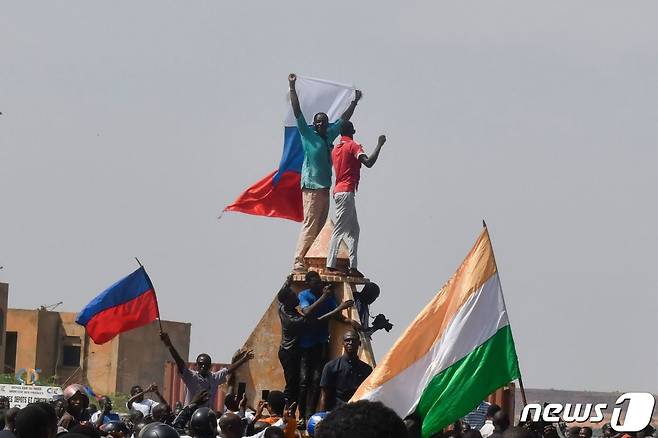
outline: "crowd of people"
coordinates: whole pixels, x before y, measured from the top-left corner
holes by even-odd
[[[63,397],[49,402],[32,403],[21,409],[15,407],[2,409],[0,438],[97,438],[101,437],[122,438],[214,438],[218,436],[225,438],[290,438],[304,436],[296,429],[297,423],[293,405],[289,405],[282,391],[271,391],[267,399],[259,402],[255,411],[250,413],[245,396],[239,400],[232,394],[227,395],[224,411],[218,414],[206,406],[210,398],[210,391],[204,390],[195,395],[186,406],[180,406],[172,410],[165,400],[158,401],[143,397],[150,392],[157,395],[157,387],[151,386],[145,391],[136,392],[129,402],[131,406],[129,414],[114,418],[111,407],[106,396],[99,410],[94,410],[84,387],[74,384],[65,388]],[[394,411],[380,403],[362,400],[344,405],[320,416],[322,421],[309,423],[309,435],[318,438],[421,438],[421,420],[414,414],[402,420]],[[490,405],[482,423],[473,416],[466,416],[435,435],[431,438],[592,438],[593,430],[589,427],[567,426],[562,423],[529,422],[512,427],[508,414],[495,405]],[[650,426],[634,434],[617,434],[607,422],[602,429],[603,438],[646,438],[655,435],[655,430]],[[9,401],[0,399],[0,406],[7,407]],[[94,413],[102,420],[93,421]]]

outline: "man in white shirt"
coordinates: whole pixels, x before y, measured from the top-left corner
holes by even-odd
[[[491,404],[487,409],[485,419],[485,424],[481,427],[480,432],[483,438],[487,438],[494,433],[494,429],[493,418],[495,414],[501,410],[500,406],[495,404]]]
[[[143,390],[140,385],[136,385],[131,388],[130,393],[131,396],[126,403],[128,410],[136,410],[141,412],[146,417],[150,416],[153,408],[160,403],[167,403],[159,392],[158,389],[157,384],[153,383],[145,390]],[[154,393],[160,401],[159,402],[143,396],[149,393]]]

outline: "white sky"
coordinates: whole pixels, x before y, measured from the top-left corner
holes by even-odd
[[[526,386],[569,389],[658,391],[655,317],[658,310],[656,199],[658,152],[658,2],[565,1],[409,2],[393,7],[391,2],[272,2],[72,1],[4,2],[0,18],[0,228],[0,281],[10,282],[10,307],[29,308],[64,300],[63,310],[79,311],[95,294],[136,267],[132,256],[140,256],[157,287],[163,318],[193,322],[191,356],[203,351],[225,361],[250,333],[290,268],[299,224],[230,213],[217,222],[217,213],[247,187],[277,167],[281,151],[287,74],[291,71],[358,85],[366,94],[354,117],[358,139],[371,151],[378,134],[385,133],[389,139],[375,168],[365,169],[357,201],[362,231],[360,258],[362,270],[382,286],[382,296],[372,311],[386,313],[396,326],[393,332],[374,335],[379,358],[452,273],[473,243],[485,217],[490,227]]]

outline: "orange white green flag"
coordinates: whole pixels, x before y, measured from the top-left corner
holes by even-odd
[[[424,308],[353,396],[352,401],[363,399],[380,401],[397,412],[403,418],[414,413],[422,420],[422,437],[428,437],[467,414],[492,392],[520,376],[518,361],[489,235],[486,226],[463,263],[430,303]]]

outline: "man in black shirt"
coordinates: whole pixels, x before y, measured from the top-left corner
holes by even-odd
[[[296,308],[299,303],[297,296],[290,288],[290,276],[277,295],[277,298],[280,304],[278,312],[281,323],[282,336],[278,356],[284,372],[285,384],[284,393],[289,403],[297,401],[299,387],[300,365],[300,351],[298,343],[299,336],[307,323],[305,316],[298,312]]]
[[[343,344],[345,352],[342,356],[327,363],[324,367],[320,384],[321,392],[320,411],[330,410],[336,407],[348,402],[361,384],[372,372],[372,367],[358,358],[358,351],[361,344],[359,336],[356,331],[351,330],[346,332],[343,338]]]

